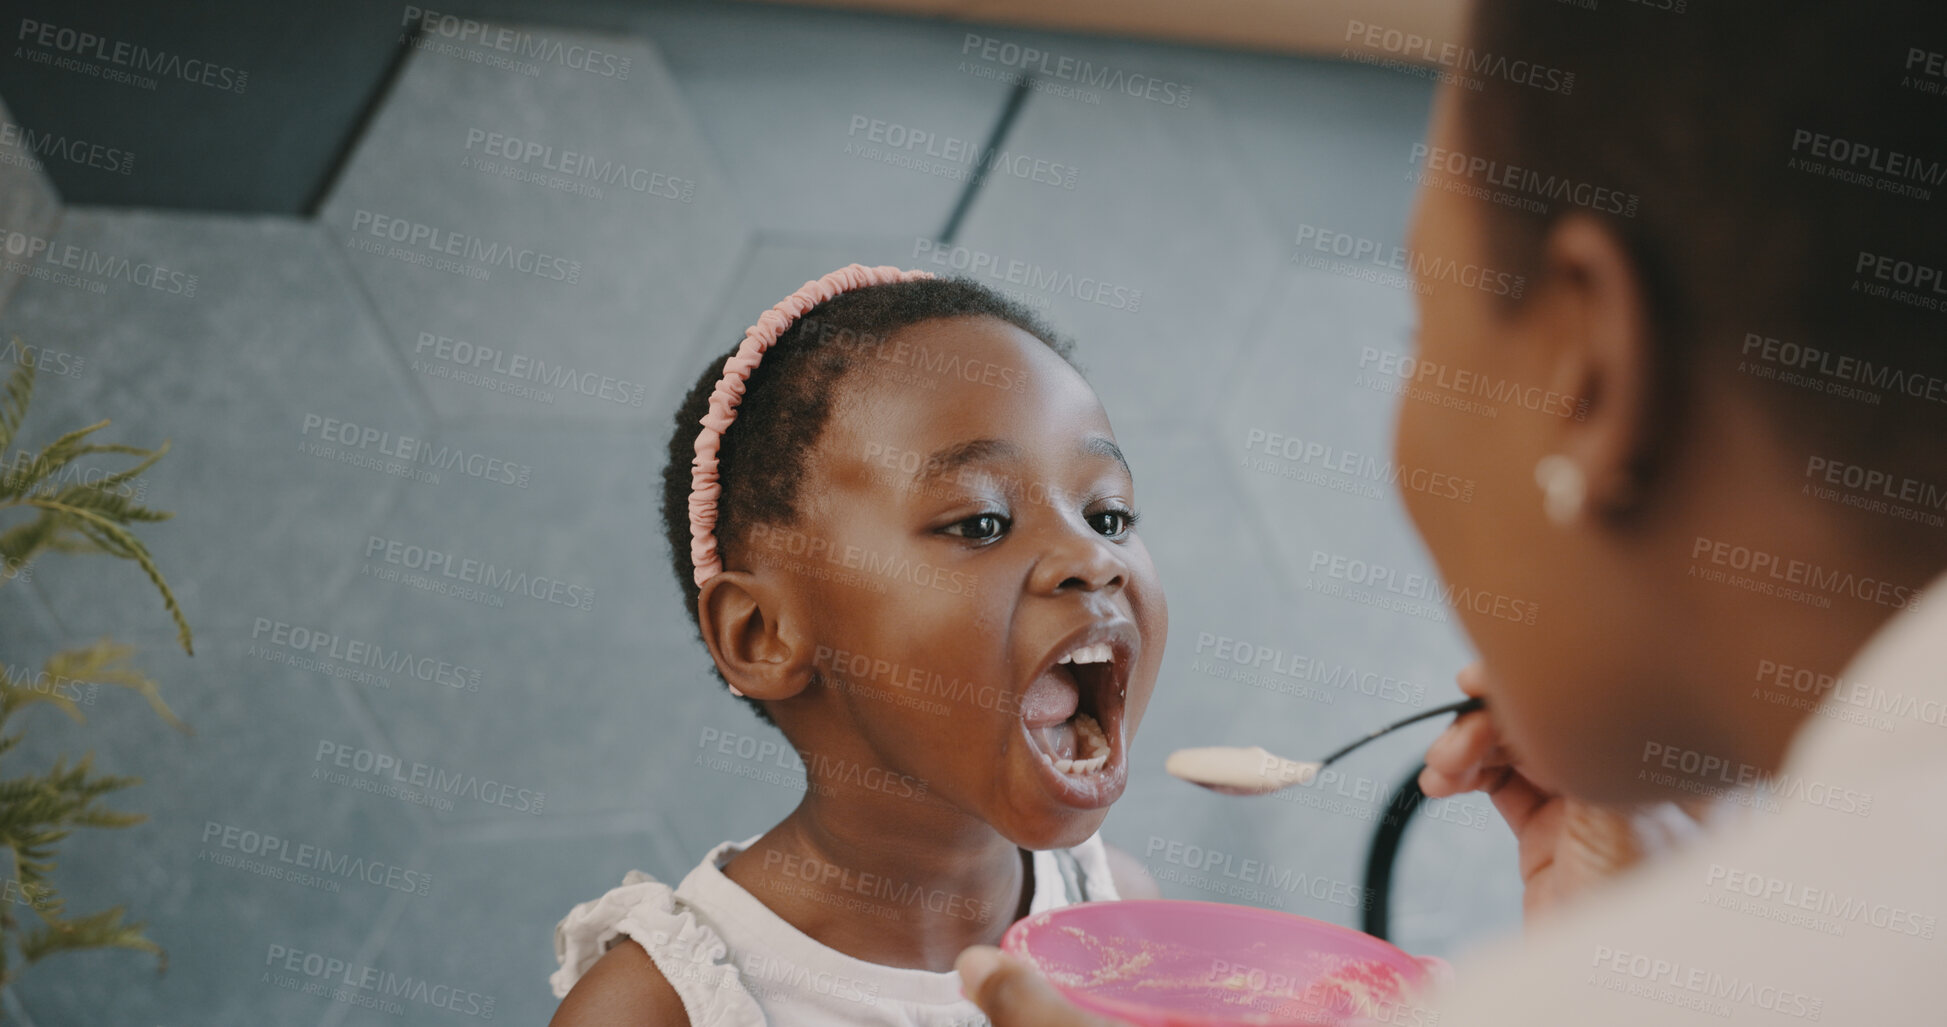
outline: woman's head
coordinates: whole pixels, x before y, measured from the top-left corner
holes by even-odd
[[[1020,307],[971,282],[932,279],[866,286],[819,303],[783,332],[749,376],[745,394],[720,444],[716,540],[724,570],[698,587],[691,562],[689,503],[695,440],[722,362],[705,369],[676,418],[664,480],[663,510],[674,570],[720,675],[791,739],[837,780],[898,782],[870,800],[956,808],[1031,848],[1074,843],[1093,831],[1125,780],[1125,752],[1159,668],[1167,615],[1153,566],[1131,527],[1133,484],[1099,403],[1067,359],[1067,346]],[[1088,755],[1073,714],[1093,714],[1110,733],[1113,757],[1094,773],[1060,773],[1042,750]],[[1074,670],[1058,660],[1102,642],[1110,662]]]
[[[1491,605],[1459,612],[1486,660],[1504,727],[1541,777],[1590,797],[1644,797],[1636,781],[1650,742],[1760,767],[1774,767],[1801,713],[1750,698],[1760,659],[1836,671],[1860,638],[1901,604],[1818,587],[1844,573],[1917,588],[1947,563],[1947,530],[1870,508],[1872,498],[1824,488],[1808,468],[1846,464],[1947,487],[1946,405],[1924,391],[1947,389],[1947,291],[1895,280],[1917,268],[1947,269],[1939,184],[1924,181],[1947,157],[1937,126],[1947,109],[1908,68],[1910,53],[1947,46],[1938,6],[1717,3],[1604,5],[1600,11],[1544,0],[1478,0],[1467,47],[1482,68],[1480,90],[1446,87],[1437,102],[1410,244],[1419,259],[1452,259],[1525,277],[1518,298],[1431,280],[1420,301],[1419,360],[1435,382],[1467,379],[1506,399],[1490,416],[1408,397],[1399,408],[1399,458],[1480,481],[1473,504],[1436,510],[1409,492],[1408,507],[1449,584],[1539,605],[1535,625],[1496,616]],[[1513,61],[1546,64],[1561,76],[1495,76]]]

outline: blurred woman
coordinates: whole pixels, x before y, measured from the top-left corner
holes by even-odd
[[[1417,358],[1436,367],[1576,398],[1571,411],[1506,403],[1492,419],[1409,398],[1400,407],[1396,447],[1402,465],[1443,466],[1480,483],[1475,503],[1434,508],[1412,492],[1402,497],[1445,579],[1476,594],[1515,596],[1541,607],[1535,625],[1498,616],[1492,602],[1458,610],[1483,662],[1461,679],[1490,709],[1460,720],[1431,747],[1423,785],[1431,796],[1485,790],[1517,833],[1530,913],[1525,938],[1464,962],[1437,1011],[1442,1025],[1699,1023],[1734,1018],[1869,1024],[1935,1022],[1947,825],[1938,811],[1947,777],[1947,606],[1936,595],[1947,559],[1947,29],[1939,5],[1612,0],[1594,8],[1548,0],[1477,0],[1460,60],[1483,88],[1440,87],[1409,244],[1417,270],[1442,259],[1526,276],[1518,299],[1423,274]],[[1086,1023],[1025,967],[980,948],[962,957],[964,986],[1000,1025]],[[1642,862],[1644,810],[1676,800],[1715,807],[1701,836]]]

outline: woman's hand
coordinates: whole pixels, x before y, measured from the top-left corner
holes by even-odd
[[[1693,814],[1667,803],[1641,809],[1622,810],[1598,806],[1544,790],[1523,775],[1493,725],[1491,708],[1461,716],[1429,746],[1419,784],[1429,798],[1441,798],[1476,790],[1486,793],[1517,838],[1519,870],[1524,884],[1524,919],[1532,923],[1539,915],[1558,909],[1574,896],[1636,864],[1647,853],[1666,847],[1697,830]],[[1462,670],[1456,677],[1463,694],[1482,696],[1486,676],[1479,662]]]
[[[1115,1027],[1119,1023],[1084,1012],[1063,999],[1032,966],[989,946],[976,946],[963,951],[956,963],[963,993],[986,1013],[995,1027]]]

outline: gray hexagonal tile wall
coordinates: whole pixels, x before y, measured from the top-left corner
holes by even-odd
[[[0,305],[4,305],[18,283],[46,262],[46,233],[58,218],[60,210],[59,195],[23,138],[10,145],[0,146],[0,226],[4,226],[5,235],[0,237]],[[0,104],[0,125],[18,129],[10,112]],[[19,359],[17,354],[5,359]]]
[[[1167,48],[1029,36],[1026,45],[1191,90],[1140,97],[1103,89],[1037,93],[1025,106],[1002,155],[1009,172],[991,175],[952,246],[919,244],[915,266],[970,275],[1039,308],[1078,340],[1078,356],[1109,411],[1140,411],[1139,417],[1215,403],[1223,394],[1216,374],[1236,348],[1275,271],[1280,249],[1238,170],[1222,127],[1223,112],[1173,64]],[[1072,179],[1039,168],[1073,167]]]
[[[62,847],[55,881],[72,916],[122,904],[168,952],[168,971],[158,977],[148,956],[111,951],[65,955],[45,963],[15,986],[39,1023],[172,1022],[191,1012],[212,1023],[299,1022],[317,1016],[316,1000],[262,979],[271,946],[346,954],[357,952],[386,903],[430,872],[429,890],[445,885],[436,872],[424,871],[423,809],[354,788],[355,772],[335,766],[336,747],[320,756],[321,740],[355,753],[375,746],[334,680],[205,634],[193,659],[180,652],[172,634],[123,630],[116,636],[137,648],[135,663],[160,682],[164,697],[194,734],[171,730],[137,695],[109,686],[82,689],[86,724],[73,724],[49,708],[24,711],[10,727],[26,730],[26,742],[9,756],[13,772],[93,751],[97,772],[139,776],[141,783],[106,799],[109,808],[146,814],[146,822],[126,829],[77,831]],[[80,645],[95,635],[51,635],[48,649]]]
[[[680,605],[660,534],[655,480],[662,441],[648,432],[602,434],[564,429],[480,429],[455,436],[480,453],[493,453],[532,471],[530,488],[473,481],[469,501],[444,488],[410,483],[397,506],[362,535],[341,538],[340,558],[358,567],[343,600],[326,618],[329,630],[377,640],[478,672],[478,689],[407,680],[394,688],[361,692],[396,751],[418,761],[479,773],[546,797],[538,812],[550,817],[641,808],[682,809],[689,804],[664,767],[683,753],[680,710],[716,698],[705,684],[709,665]],[[526,814],[489,803],[462,803],[435,814],[443,824]]]
[[[726,6],[705,12],[677,7],[632,13],[661,44],[698,120],[755,224],[763,230],[814,234],[825,239],[935,232],[946,222],[1002,109],[1010,87],[961,55],[967,36],[980,30],[929,21],[792,9]]]
[[[1178,58],[1186,76],[1207,85],[1205,90],[1224,111],[1224,131],[1238,166],[1282,242],[1290,243],[1303,223],[1393,241],[1403,238],[1413,187],[1404,174],[1411,168],[1411,148],[1424,134],[1431,96],[1423,79],[1393,71],[1331,61],[1293,61],[1265,56],[1190,51]]]
[[[265,606],[313,609],[352,572],[333,533],[367,525],[389,504],[400,480],[346,461],[377,461],[377,447],[357,433],[378,424],[402,435],[425,435],[423,407],[401,383],[397,364],[319,227],[278,219],[71,210],[50,237],[55,246],[87,254],[105,272],[68,282],[26,281],[0,314],[0,332],[69,356],[70,374],[40,374],[21,442],[37,446],[68,430],[110,418],[99,439],[147,447],[169,440],[172,450],[142,478],[141,503],[178,514],[141,532],[188,615],[200,626],[245,621]],[[159,600],[135,566],[61,566],[84,558],[47,558],[40,582],[65,625],[93,634],[167,623]],[[97,466],[116,469],[132,461],[104,459]]]
[[[708,317],[747,232],[724,172],[696,130],[655,48],[641,39],[531,29],[564,52],[601,54],[575,67],[551,60],[505,68],[479,59],[498,53],[428,35],[428,46],[409,58],[319,213],[378,311],[390,337],[444,415],[634,421],[664,373],[670,348],[687,346]]]
[[[1455,628],[1303,587],[1316,552],[1429,571],[1390,487],[1266,450],[1271,433],[1385,460],[1396,396],[1359,364],[1364,347],[1403,353],[1409,294],[1293,263],[1306,224],[1396,243],[1411,193],[1386,172],[1424,127],[1425,83],[1374,69],[1062,35],[735,5],[612,11],[635,35],[519,27],[629,62],[626,79],[544,61],[510,67],[435,33],[407,62],[314,222],[84,210],[61,217],[31,179],[0,177],[0,192],[50,244],[197,277],[193,298],[110,274],[26,281],[0,310],[0,338],[39,339],[75,371],[43,375],[29,439],[109,415],[117,441],[174,443],[148,481],[148,501],[179,516],[144,533],[198,629],[198,657],[172,654],[160,606],[132,567],[52,557],[0,594],[0,643],[50,645],[111,632],[134,641],[197,736],[174,736],[132,697],[105,691],[88,724],[36,735],[28,758],[94,746],[112,768],[148,778],[122,805],[151,814],[143,827],[76,840],[61,873],[79,907],[126,901],[172,951],[171,974],[151,987],[124,954],[85,955],[42,968],[9,994],[10,1012],[41,1022],[441,1022],[453,1014],[408,1005],[398,1017],[296,993],[304,975],[264,966],[278,944],[494,996],[498,1018],[545,1018],[554,920],[637,868],[673,880],[716,842],[765,830],[797,802],[789,768],[702,759],[714,739],[776,737],[722,690],[682,610],[658,522],[658,480],[672,411],[683,390],[764,309],[807,279],[853,260],[967,272],[1020,298],[1071,335],[1136,472],[1148,543],[1171,596],[1172,636],[1127,793],[1103,829],[1181,897],[1264,904],[1346,924],[1377,805],[1437,726],[1379,744],[1334,783],[1261,803],[1214,799],[1162,774],[1161,756],[1184,744],[1259,743],[1300,756],[1451,693],[1465,648]],[[1394,907],[1403,945],[1443,955],[1518,913],[1511,848],[1485,804],[1460,802],[1412,829]],[[982,146],[1008,100],[1007,70],[968,35],[1033,46],[1172,87],[1168,98],[1052,82],[1031,93],[951,245],[935,240],[965,186],[966,148]],[[426,893],[342,879],[336,892],[240,868],[244,833],[270,834],[428,876]],[[1210,870],[1210,853],[1292,869],[1306,886],[1277,893]],[[381,757],[438,774],[446,786],[389,794]]]

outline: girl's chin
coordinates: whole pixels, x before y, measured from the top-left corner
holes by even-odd
[[[1065,810],[1028,818],[1019,818],[1014,823],[994,825],[1000,833],[1019,848],[1037,851],[1068,848],[1081,844],[1097,831],[1106,818],[1108,808],[1090,810]]]

